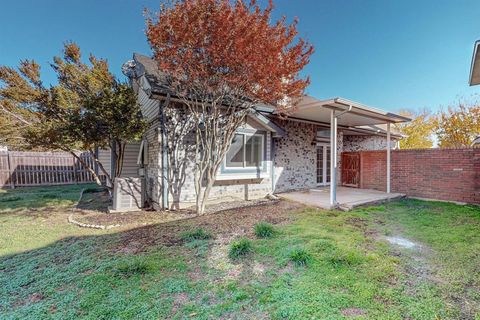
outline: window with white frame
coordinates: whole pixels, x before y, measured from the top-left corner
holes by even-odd
[[[257,168],[262,166],[264,147],[264,135],[258,134],[236,133],[233,139],[231,146],[226,155],[225,164],[225,168]]]

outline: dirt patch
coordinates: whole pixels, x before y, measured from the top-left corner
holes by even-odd
[[[19,307],[25,305],[36,303],[44,299],[44,297],[42,293],[37,293],[39,292],[32,294],[26,298],[21,300],[16,301],[13,305],[14,308]]]
[[[366,316],[367,314],[368,313],[364,310],[359,308],[353,307],[349,308],[347,308],[342,310],[341,312],[343,316],[348,317],[353,317]]]
[[[146,250],[148,247],[156,245],[165,245],[169,246],[183,243],[180,238],[181,233],[187,230],[198,227],[202,228],[211,232],[216,239],[231,239],[232,237],[247,236],[253,236],[253,228],[256,223],[263,221],[274,224],[283,224],[294,218],[290,211],[302,208],[303,206],[296,203],[285,201],[277,201],[249,207],[238,208],[200,216],[191,215],[190,219],[182,219],[128,230],[122,233],[122,237],[112,250],[119,253],[137,253]]]
[[[173,306],[171,311],[171,315],[174,316],[181,307],[190,301],[189,297],[187,293],[179,293],[175,294],[170,294],[169,296],[173,298]]]
[[[353,226],[362,230],[365,230],[368,226],[368,220],[362,218],[354,217],[350,217],[346,219],[346,223],[347,223]]]
[[[77,204],[77,208],[80,214],[86,214],[94,212],[101,212],[106,213],[108,210],[108,206],[111,205],[111,200],[109,195],[107,191],[100,190],[98,191],[93,191],[89,192],[86,190],[83,195],[81,201]]]

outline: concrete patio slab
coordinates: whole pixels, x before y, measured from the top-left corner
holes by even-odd
[[[320,188],[301,191],[291,192],[276,194],[281,198],[324,209],[332,209],[336,208],[341,210],[348,211],[359,206],[389,201],[405,197],[405,194],[395,193],[387,193],[375,190],[367,189],[362,189],[343,187],[337,187],[337,206],[332,207],[330,204],[330,191],[328,187]]]

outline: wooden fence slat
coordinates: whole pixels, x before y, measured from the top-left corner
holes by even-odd
[[[31,186],[83,183],[94,181],[93,177],[82,164],[73,157],[70,153],[56,152],[30,152],[9,151],[5,152],[0,152],[0,187]],[[92,165],[94,161],[89,153],[84,153],[79,155],[87,164]]]

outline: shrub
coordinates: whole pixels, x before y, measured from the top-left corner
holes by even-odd
[[[244,256],[252,252],[253,251],[253,247],[252,243],[249,239],[245,238],[240,239],[240,240],[232,242],[230,246],[229,255],[230,259],[236,259],[242,256]]]
[[[121,262],[116,266],[115,271],[118,275],[127,276],[131,276],[137,274],[145,274],[154,270],[154,265],[142,259],[136,258],[133,259],[122,262]]]
[[[275,232],[274,226],[268,223],[265,222],[261,222],[255,225],[255,235],[259,238],[270,238],[274,236]]]
[[[291,250],[289,258],[295,265],[300,266],[306,266],[311,263],[312,257],[305,249],[296,248],[298,249]]]
[[[330,261],[333,265],[338,266],[343,266],[341,265],[350,266],[359,265],[365,261],[365,257],[360,253],[356,251],[352,250],[347,250],[337,249],[329,258]]]
[[[205,230],[201,228],[197,228],[197,229],[187,231],[183,233],[182,233],[181,237],[183,241],[187,242],[195,240],[207,240],[212,238],[212,234],[208,231]]]

